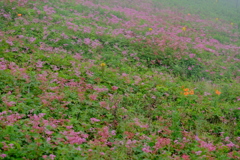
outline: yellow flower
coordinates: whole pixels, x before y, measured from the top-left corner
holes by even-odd
[[[152,31],[152,28],[149,28],[149,31]]]
[[[234,25],[233,21],[232,23],[231,21],[231,25]]]
[[[217,90],[214,92],[218,95],[220,95],[222,93],[218,90]]]
[[[188,28],[184,27],[182,29],[183,31],[187,31],[185,30]]]
[[[217,22],[219,19],[220,18],[216,18]]]
[[[100,65],[101,67],[105,67],[107,65],[105,63],[101,63]]]

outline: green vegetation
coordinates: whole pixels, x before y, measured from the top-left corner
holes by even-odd
[[[5,0],[0,2],[0,138],[0,159],[8,160],[23,159],[144,159],[222,159],[231,160],[240,157],[239,147],[240,135],[240,87],[239,82],[240,72],[240,50],[238,9],[234,0],[228,1],[192,1],[138,0],[128,1],[92,0],[88,1],[78,0],[47,0],[43,1],[25,0]]]

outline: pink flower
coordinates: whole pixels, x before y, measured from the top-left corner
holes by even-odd
[[[148,146],[144,148],[142,148],[142,151],[147,153],[151,153],[153,151],[151,151],[149,146]]]
[[[230,142],[229,137],[225,137],[225,141],[228,141],[229,143],[229,140]]]
[[[66,126],[67,129],[69,129],[73,128],[73,126]]]
[[[190,59],[191,58],[193,58],[197,55],[193,54],[189,54]]]
[[[66,137],[68,140],[70,144],[81,144],[87,141],[85,140],[87,139],[79,137],[78,135],[73,135],[75,136],[68,136]]]
[[[47,141],[48,143],[51,139],[49,136],[47,139]]]
[[[54,160],[54,159],[56,156],[52,154],[50,154],[49,157],[53,160]]]
[[[95,91],[100,92],[104,92],[109,90],[106,88],[94,88]]]
[[[171,143],[171,139],[165,138],[158,138],[156,143],[155,144],[154,148],[157,150],[164,147],[169,145]]]
[[[126,147],[128,148],[132,148],[136,146],[134,145],[138,142],[135,140],[130,140],[130,139],[126,142]]]
[[[93,94],[88,96],[90,97],[89,98],[92,100],[96,100],[97,99],[97,95]]]
[[[112,90],[114,91],[118,89],[118,87],[114,86],[112,86]]]
[[[0,157],[4,158],[8,155],[5,154],[1,154]]]
[[[125,77],[128,75],[126,73],[122,73],[122,76]]]
[[[212,95],[210,94],[212,93],[205,92],[204,91],[204,96]]]
[[[199,151],[195,152],[196,155],[200,155],[202,152],[203,151]]]
[[[81,151],[81,148],[79,147],[74,149],[77,149],[75,150]]]
[[[212,143],[208,143],[201,140],[198,142],[200,143],[200,147],[205,148],[206,148],[210,151],[215,151],[216,149],[216,148]]]
[[[82,55],[81,54],[83,53],[76,53],[73,57],[78,60],[82,59]]]
[[[98,133],[102,138],[106,140],[110,137],[111,137],[109,133],[109,128],[106,126],[102,128],[102,129],[98,131]]]
[[[49,156],[46,155],[43,155],[42,158],[45,159]]]
[[[86,45],[90,45],[91,43],[91,39],[87,38],[86,39],[85,37],[84,42]]]
[[[101,155],[105,155],[105,153],[104,152],[100,152]]]
[[[92,123],[97,122],[101,121],[100,120],[95,118],[92,118],[90,119]]]
[[[17,103],[13,101],[7,102],[9,101],[5,101],[5,104],[9,107],[11,107],[15,105]]]
[[[111,133],[112,135],[116,135],[116,131],[114,130],[112,130]]]
[[[100,106],[107,109],[108,111],[110,109],[108,104],[104,101],[100,101],[102,102],[99,102]]]
[[[44,132],[49,135],[50,135],[54,133],[53,131],[48,131],[48,130]]]
[[[231,142],[225,146],[228,146],[230,148],[235,146],[235,144]]]
[[[185,160],[190,160],[190,157],[188,155],[184,154],[183,156],[182,154],[182,158]]]

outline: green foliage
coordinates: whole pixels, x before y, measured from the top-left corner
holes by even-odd
[[[0,5],[4,9],[1,14],[8,13],[12,18],[0,17],[0,25],[2,38],[0,44],[0,160],[3,153],[7,155],[6,159],[44,159],[44,156],[55,155],[57,159],[110,159],[114,158],[121,159],[184,159],[184,154],[191,159],[230,159],[230,154],[238,157],[238,147],[228,147],[225,138],[229,137],[232,143],[237,144],[240,131],[240,122],[239,97],[240,93],[238,71],[240,67],[238,63],[239,55],[230,50],[219,49],[220,55],[215,54],[206,49],[218,50],[216,46],[205,45],[202,50],[196,48],[194,43],[188,44],[182,42],[198,38],[203,41],[214,39],[219,41],[219,47],[227,44],[238,45],[240,40],[232,40],[232,33],[239,34],[234,27],[227,32],[218,32],[214,26],[185,20],[178,17],[171,23],[174,12],[159,13],[147,12],[150,16],[144,15],[145,4],[140,5],[124,0],[120,2],[92,0],[95,6],[89,2],[52,0],[42,3],[30,0],[22,6],[15,1],[8,3],[4,0]],[[182,6],[190,8],[177,11],[184,13],[194,13],[201,12],[200,16],[213,19],[217,16],[230,22],[238,23],[235,14],[235,10],[220,14],[225,7],[234,8],[231,3],[217,8],[214,12],[210,12],[210,8],[217,4],[204,0],[201,6],[192,6],[194,1],[157,1],[153,0],[153,4],[161,9],[160,3],[171,7]],[[152,27],[155,34],[157,27],[163,25],[166,35],[159,34],[147,35],[148,27]],[[169,18],[166,23],[150,21],[153,16],[164,18]],[[178,40],[176,44],[171,44],[170,37],[163,37],[173,32]],[[48,14],[43,10],[44,6],[52,7],[56,13]],[[120,23],[109,23],[113,15],[124,21]],[[136,12],[133,17],[124,14],[125,10],[132,13],[137,7],[141,12]],[[166,45],[164,50],[157,45],[166,38]],[[123,33],[114,36],[113,32],[119,29],[123,29]],[[92,28],[89,34],[80,28],[87,27]],[[98,40],[100,45],[94,49],[93,40]],[[186,26],[188,32],[180,32],[182,26]],[[75,29],[68,26],[66,22],[74,23]],[[207,36],[198,37],[199,30]],[[83,41],[87,38],[91,40],[90,45]],[[22,13],[22,18],[18,18],[17,13]],[[189,54],[194,54],[195,58],[189,58]],[[215,150],[209,151],[211,144]],[[121,3],[120,7],[110,8]],[[128,23],[131,27],[122,27]],[[186,45],[186,49],[181,49],[182,45]],[[226,25],[224,21],[219,22],[219,27],[221,23]],[[96,33],[104,28],[101,34]],[[31,37],[37,40],[30,42]],[[102,62],[107,65],[101,66]],[[202,140],[197,140],[196,136]]]
[[[185,58],[187,59],[182,59],[174,66],[173,67],[173,73],[176,75],[180,75],[186,79],[190,78],[194,80],[197,80],[203,78],[207,78],[206,74],[204,73],[205,69],[203,65],[200,65],[198,61],[195,59],[189,58]]]

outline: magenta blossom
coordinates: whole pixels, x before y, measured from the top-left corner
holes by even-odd
[[[197,55],[193,54],[189,54],[190,59],[191,58],[193,58]]]
[[[54,160],[54,159],[56,156],[52,154],[50,154],[49,157],[53,160]]]
[[[43,155],[42,158],[45,159],[49,156],[46,155]]]
[[[100,120],[95,118],[90,118],[90,119],[92,123],[97,122],[101,121]]]
[[[199,151],[195,152],[196,155],[200,155],[202,152],[203,151]]]
[[[5,154],[1,154],[0,157],[4,158],[8,156]]]
[[[114,91],[118,89],[118,87],[116,86],[112,86],[112,90]]]

